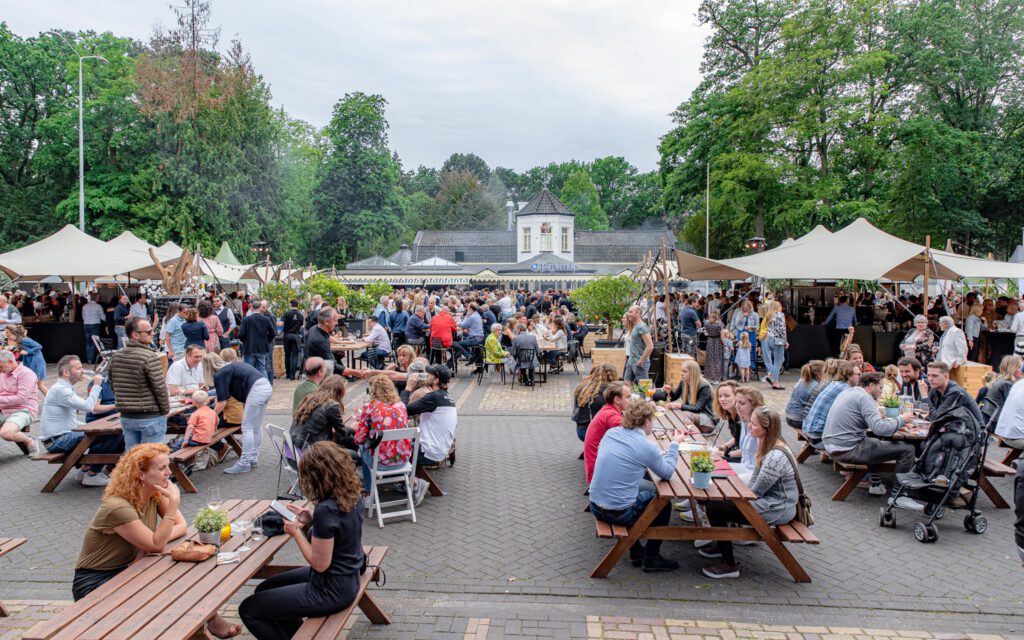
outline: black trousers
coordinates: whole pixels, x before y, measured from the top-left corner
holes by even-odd
[[[300,334],[296,333],[283,333],[283,345],[285,361],[286,377],[292,379],[296,377],[300,361]]]
[[[705,510],[710,525],[714,527],[726,526],[731,523],[742,524],[748,524],[747,520],[734,502],[730,501],[715,500],[705,503]],[[732,541],[719,540],[714,543],[722,554],[722,561],[731,566],[736,566]]]
[[[266,580],[256,587],[255,592],[239,604],[239,615],[247,630],[258,640],[286,640],[291,638],[301,626],[304,618],[326,616],[343,610],[353,603],[358,592],[358,576],[353,576],[349,586],[343,593],[331,594],[320,592],[314,589],[311,583],[312,571],[310,567],[302,567],[285,572]]]

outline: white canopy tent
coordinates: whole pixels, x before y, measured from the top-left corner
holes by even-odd
[[[158,273],[150,257],[134,250],[107,243],[82,232],[72,225],[66,225],[60,230],[51,236],[32,244],[0,255],[0,268],[11,277],[26,280],[39,280],[55,275],[65,280],[93,280],[104,277],[123,274],[139,279],[155,277]]]

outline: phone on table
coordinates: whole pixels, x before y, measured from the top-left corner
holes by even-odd
[[[280,502],[275,500],[270,503],[271,509],[278,513],[286,520],[290,522],[295,522],[298,517]]]

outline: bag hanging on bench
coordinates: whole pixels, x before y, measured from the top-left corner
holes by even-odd
[[[780,450],[789,460],[794,472],[794,478],[796,482],[798,490],[798,498],[796,506],[796,519],[806,526],[813,526],[815,521],[812,511],[812,503],[809,497],[804,491],[800,477],[796,461],[791,451],[785,447],[774,447],[774,449]]]

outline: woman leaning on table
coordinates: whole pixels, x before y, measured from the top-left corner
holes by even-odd
[[[246,628],[258,640],[291,639],[307,617],[327,616],[342,611],[355,601],[365,560],[361,542],[363,518],[360,506],[361,486],[359,475],[349,455],[338,445],[325,441],[313,444],[304,451],[299,464],[299,482],[304,495],[315,505],[313,509],[287,506],[297,517],[295,522],[284,522],[285,533],[293,539],[309,566],[293,569],[264,581],[239,605],[239,614]]]
[[[124,570],[139,557],[152,553],[163,553],[170,541],[185,535],[188,526],[179,509],[180,495],[177,486],[170,483],[169,450],[165,445],[157,443],[143,443],[132,448],[123,455],[112,473],[99,509],[87,528],[73,577],[72,592],[75,601],[82,599]],[[207,621],[207,631],[219,638],[230,638],[241,633],[241,626],[229,622],[218,614]]]

